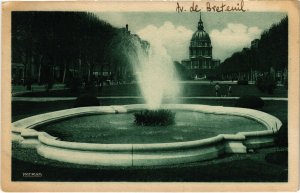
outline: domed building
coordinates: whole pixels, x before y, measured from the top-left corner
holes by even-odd
[[[209,35],[204,29],[203,23],[201,17],[201,12],[200,14],[200,19],[198,23],[197,31],[195,32],[194,33],[191,39],[189,49],[189,59],[182,60],[182,64],[189,70],[190,76],[197,78],[211,76],[216,66],[220,64],[220,60],[214,60],[212,57],[212,48],[211,41]]]

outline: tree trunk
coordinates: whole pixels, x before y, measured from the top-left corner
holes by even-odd
[[[39,63],[39,67],[38,80],[39,85],[41,82],[41,72],[42,66],[43,56],[41,56],[40,59]]]
[[[78,75],[81,79],[82,78],[81,65],[82,65],[81,60],[81,58],[79,58],[78,61],[79,65],[78,66]]]
[[[26,69],[27,73],[26,71],[27,79],[27,84],[26,82],[27,88],[25,89],[30,90],[31,90],[31,86],[32,82],[31,72],[32,68],[31,69],[32,57],[31,59],[32,55],[31,57],[32,53],[32,50],[30,49],[27,50],[26,63],[27,68]]]
[[[62,82],[64,85],[66,76],[67,66],[65,60],[64,62],[64,69]]]
[[[90,76],[91,68],[90,70],[91,66],[90,68],[91,65],[88,61],[88,82],[90,82]]]

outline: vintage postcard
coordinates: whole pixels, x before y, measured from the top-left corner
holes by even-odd
[[[267,1],[233,0],[217,1],[204,0],[200,1],[128,1],[2,2],[2,9],[2,162],[2,191],[28,192],[51,191],[98,191],[121,192],[177,191],[182,192],[221,191],[294,191],[298,190],[299,152],[299,14],[297,1]]]

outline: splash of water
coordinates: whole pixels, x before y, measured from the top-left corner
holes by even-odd
[[[159,42],[154,39],[145,39],[151,44],[146,44],[134,35],[130,42],[131,46],[127,47],[127,53],[130,62],[137,76],[137,78],[141,91],[149,109],[158,109],[162,103],[163,97],[171,97],[175,98],[179,93],[179,88],[175,69],[171,58],[168,54],[166,50]]]

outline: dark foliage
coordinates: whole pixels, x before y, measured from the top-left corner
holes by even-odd
[[[25,68],[25,83],[32,78],[32,82],[37,82],[42,84],[50,82],[57,82],[66,83],[75,76],[80,78],[87,83],[93,79],[93,71],[97,70],[101,74],[104,72],[111,72],[110,80],[122,80],[125,72],[130,66],[124,53],[131,52],[135,52],[134,47],[129,47],[127,43],[131,41],[131,46],[140,41],[142,45],[148,46],[148,43],[142,40],[136,35],[131,34],[124,29],[119,29],[114,27],[102,20],[95,14],[87,12],[40,12],[30,11],[20,12],[16,11],[12,13],[12,62],[24,64]]]
[[[81,67],[81,73],[88,74],[88,69],[94,69],[96,64],[103,64],[106,57],[106,50],[113,36],[117,33],[117,29],[112,27],[111,25],[101,20],[94,14],[86,12],[38,12],[30,11],[26,12],[12,12],[12,61],[25,64],[25,80],[34,77],[35,81],[46,83],[51,79],[55,68],[59,67],[60,77],[54,81],[64,82],[68,75],[69,69],[77,70]],[[40,70],[32,74],[31,70],[35,64]]]
[[[169,110],[159,109],[161,110],[146,110],[134,113],[135,119],[135,123],[139,125],[148,126],[163,126],[170,125],[175,123],[175,113]]]
[[[84,94],[80,96],[75,100],[74,107],[78,107],[93,106],[98,106],[100,105],[99,101],[95,96],[88,94]]]
[[[254,96],[242,96],[238,99],[237,100],[235,104],[236,107],[249,108],[255,109],[262,108],[264,106],[264,102],[260,97]]]
[[[229,74],[234,75],[234,78],[241,76],[243,76],[251,71],[269,72],[271,67],[276,71],[281,71],[287,69],[288,61],[288,17],[285,17],[278,23],[272,25],[271,28],[263,32],[258,42],[258,46],[254,46],[250,48],[245,48],[242,50],[233,54],[232,56],[226,59],[219,65],[218,69],[218,73],[224,75]]]

